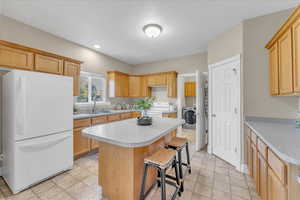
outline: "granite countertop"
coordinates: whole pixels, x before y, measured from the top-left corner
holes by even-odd
[[[132,148],[135,147],[141,147],[149,145],[171,132],[184,123],[184,121],[172,118],[153,118],[153,124],[149,126],[138,126],[136,119],[131,119],[93,126],[86,128],[82,130],[82,135],[93,139],[99,141],[105,142],[119,146]]]
[[[295,124],[294,120],[276,119],[260,118],[256,118],[252,117],[250,118],[246,118],[245,123],[265,142],[273,152],[274,152],[284,161],[291,164],[300,165],[300,129],[295,128],[296,124]]]
[[[84,114],[75,114],[73,115],[73,119],[81,119],[93,117],[103,116],[108,115],[119,114],[123,113],[136,112],[142,112],[139,110],[110,110],[110,112],[101,112],[94,114],[88,114],[90,113]]]

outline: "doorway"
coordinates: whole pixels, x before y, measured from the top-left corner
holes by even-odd
[[[206,147],[208,139],[207,140],[208,118],[208,105],[207,107],[208,99],[208,91],[207,87],[208,83],[208,76],[207,72],[199,72],[198,69],[195,73],[183,74],[178,75],[178,96],[177,100],[178,110],[178,118],[185,120],[185,124],[179,128],[178,133],[179,136],[188,138],[192,146],[192,151],[198,151]]]
[[[231,164],[239,168],[241,153],[241,114],[241,76],[240,55],[239,55],[209,66],[209,133],[209,145],[208,149],[209,153],[212,153]]]

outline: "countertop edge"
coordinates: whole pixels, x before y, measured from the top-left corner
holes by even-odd
[[[277,149],[274,145],[270,143],[263,137],[261,133],[254,128],[256,127],[254,127],[250,124],[249,124],[248,120],[244,120],[244,123],[252,129],[257,135],[261,139],[262,139],[265,144],[281,159],[286,162],[292,164],[296,165],[300,165],[300,160],[295,160],[297,159],[292,158],[284,153],[283,153],[278,150]],[[251,120],[250,121],[251,123]]]

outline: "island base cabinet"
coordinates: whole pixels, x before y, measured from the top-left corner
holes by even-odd
[[[172,132],[167,135],[161,138],[155,142],[149,145],[144,147],[128,148],[106,143],[104,142],[99,142],[99,184],[102,188],[102,196],[107,199],[118,200],[139,200],[139,197],[141,188],[142,176],[144,172],[144,159],[152,154],[161,148],[164,148],[164,144],[172,138]],[[157,171],[153,168],[149,168],[148,173],[146,185],[146,191],[151,188],[154,184],[157,176]]]
[[[258,189],[258,193],[261,198],[261,200],[268,200],[267,196],[268,190],[267,186],[268,174],[267,176],[268,171],[268,167],[267,163],[264,159],[260,153],[258,153],[257,165],[258,169],[258,183],[257,181]]]

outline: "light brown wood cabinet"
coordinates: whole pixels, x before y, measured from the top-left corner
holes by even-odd
[[[270,94],[273,96],[279,95],[279,77],[278,60],[278,44],[276,43],[270,48],[269,53],[269,80]]]
[[[246,138],[245,142],[247,154],[247,163],[249,174],[254,180],[256,187],[257,192],[262,200],[296,200],[300,199],[300,186],[295,177],[299,175],[300,171],[300,167],[292,164],[287,163],[281,160],[266,144],[261,138],[257,136],[253,130],[246,125]],[[254,142],[253,138],[257,138]]]
[[[79,96],[79,87],[80,81],[79,83],[80,77],[80,64],[70,62],[66,61],[64,61],[64,75],[67,76],[73,77],[73,96]]]
[[[82,128],[78,128],[74,129],[73,134],[73,153],[75,158],[84,154],[88,153],[90,150],[90,139],[81,135],[81,132],[84,127]]]
[[[293,40],[292,38],[293,50],[293,70],[294,92],[296,93],[300,93],[300,18],[298,18],[295,22],[292,27],[292,32]]]
[[[168,97],[172,98],[176,98],[177,96],[177,73],[175,72],[170,72],[168,73],[167,74],[167,87]]]
[[[278,42],[278,46],[279,66],[279,88],[280,94],[292,94],[293,92],[293,68],[292,61],[293,63],[292,56],[292,36],[291,29],[279,38]]]
[[[21,69],[28,70],[33,70],[34,64],[34,54],[30,52],[5,46],[0,44],[0,66],[4,67]]]
[[[109,97],[128,97],[129,95],[129,77],[127,74],[120,72],[114,71],[110,71],[112,72],[108,72],[109,90]]]
[[[269,169],[268,167],[268,184],[267,182],[268,188],[268,199],[271,200],[287,200],[287,191],[285,187],[280,181],[270,167]]]
[[[257,191],[262,200],[268,200],[268,196],[267,198],[268,192],[267,184],[268,178],[268,167],[267,162],[264,158],[260,153],[258,153],[257,166]]]
[[[191,97],[195,97],[196,95],[196,83],[194,82],[185,82],[184,85],[185,92],[185,96]]]
[[[268,43],[266,47],[269,51],[269,82],[270,94],[274,96],[277,95],[283,96],[286,95],[295,95],[300,93],[300,65],[299,61],[300,57],[300,50],[299,52],[300,44],[300,6],[298,6],[287,20]]]
[[[170,118],[177,118],[177,113],[173,112],[175,113],[167,113],[163,114],[163,117]]]
[[[158,86],[167,86],[167,91],[168,95],[167,96],[171,98],[177,98],[177,72],[174,71],[170,72],[164,72],[152,74],[139,75],[135,75],[127,74],[122,72],[114,71],[110,71],[106,73],[108,73],[109,97],[151,97],[151,87]]]
[[[95,117],[91,118],[91,124],[94,125],[100,124],[107,123],[107,116],[98,116],[100,117]],[[95,150],[99,148],[99,144],[98,141],[91,139],[90,140],[90,150]]]
[[[51,73],[56,74],[63,74],[63,61],[62,59],[54,58],[49,56],[39,55],[41,54],[36,54],[35,57],[35,70],[41,72]]]

